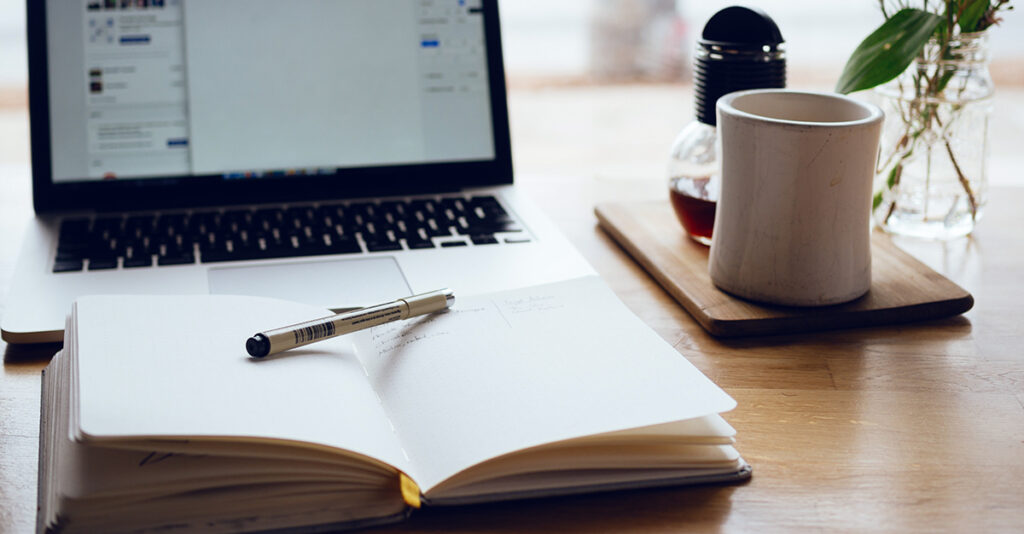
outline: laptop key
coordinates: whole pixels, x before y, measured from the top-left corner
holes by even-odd
[[[497,244],[498,242],[493,234],[478,234],[470,236],[474,245],[480,245]]]
[[[522,228],[516,224],[511,223],[478,223],[474,225],[470,225],[465,227],[457,227],[458,234],[465,235],[492,234],[502,232],[521,232]]]
[[[108,270],[116,269],[118,266],[118,260],[115,256],[114,258],[90,258],[88,267],[89,271]]]
[[[443,198],[439,203],[442,212],[451,211],[453,215],[460,215],[464,213],[465,209],[465,201],[460,198]]]
[[[456,247],[460,247],[467,246],[467,243],[463,241],[449,241],[447,242],[442,242],[441,247],[447,248]]]
[[[58,262],[65,261],[82,261],[85,257],[85,252],[84,248],[72,249],[70,250],[59,247],[56,254],[56,259]]]
[[[335,218],[340,216],[344,212],[344,207],[339,204],[323,204],[316,208],[316,213],[318,218],[329,217]]]
[[[494,196],[477,196],[471,198],[468,203],[468,207],[470,211],[476,211],[478,208],[483,211],[486,217],[501,215],[507,215],[507,213]]]
[[[299,250],[290,243],[286,242],[281,244],[269,244],[266,248],[259,251],[259,258],[267,259],[280,258],[299,257],[303,255],[299,253]],[[244,257],[243,258],[236,257],[232,260],[249,259],[254,259],[256,258]]]
[[[410,250],[421,249],[436,248],[432,240],[428,238],[424,239],[417,236],[418,237],[410,237],[406,238],[406,245]]]
[[[458,220],[461,215],[460,213],[450,208],[445,208],[435,217],[439,224],[443,225],[448,226],[456,224]]]
[[[195,258],[193,252],[183,252],[183,253],[158,257],[158,265],[164,266],[171,265],[182,265],[195,263]]]
[[[402,220],[397,220],[392,229],[395,234],[401,237],[406,237],[417,233],[418,227],[410,226],[406,221]]]
[[[153,267],[153,256],[149,254],[134,254],[125,257],[123,261],[123,268],[132,268]]]
[[[409,207],[408,203],[400,201],[384,201],[386,202],[381,202],[380,207],[384,214],[384,218],[388,218],[389,214],[395,221],[407,219],[410,215]]]
[[[119,217],[106,217],[94,221],[92,229],[92,234],[95,238],[106,239],[112,239],[120,236],[123,228],[123,219]]]
[[[179,233],[184,230],[186,223],[186,214],[181,213],[162,214],[156,221],[156,225],[157,231],[163,233],[169,231],[173,234]]]
[[[83,271],[83,262],[80,258],[76,260],[57,260],[54,265],[53,272],[55,273],[72,272]]]
[[[283,210],[266,208],[257,210],[252,217],[253,226],[261,229],[265,231],[269,231],[275,228],[279,228],[283,226],[285,222],[285,215]]]
[[[200,251],[200,261],[203,263],[213,263],[231,261],[236,261],[236,258],[229,252],[221,248],[211,248],[213,249]]]
[[[99,237],[95,237],[85,243],[88,254],[103,254],[108,253],[114,249],[113,244],[111,239]]]
[[[395,251],[402,250],[401,242],[396,239],[389,239],[389,236],[383,235],[376,239],[366,239],[367,250],[370,252]],[[390,237],[394,237],[392,233]]]
[[[359,218],[366,219],[371,219],[377,216],[377,208],[375,204],[370,202],[354,202],[349,205],[349,215],[355,219]]]
[[[339,253],[334,250],[325,246],[319,246],[315,247],[311,247],[302,249],[294,256],[300,257],[329,255]]]
[[[250,244],[248,245],[237,245],[232,253],[232,261],[242,261],[264,259],[275,257],[284,257],[271,255],[267,250],[262,249],[256,244]]]
[[[438,206],[431,200],[414,200],[409,203],[409,212],[417,219],[422,221],[433,216],[438,213]]]
[[[87,234],[80,235],[82,236],[61,234],[58,243],[59,248],[66,250],[82,250],[87,248],[90,241],[90,239]]]
[[[148,217],[143,217],[132,217],[127,220],[124,227],[123,236],[128,239],[140,240],[153,235],[155,220],[152,216]]]
[[[217,227],[219,222],[219,214],[215,212],[197,212],[190,215],[186,224],[186,236],[192,240],[197,236],[209,233]]]
[[[452,235],[452,228],[445,223],[440,223],[434,219],[427,219],[424,229],[429,237],[437,237]]]
[[[122,248],[126,257],[133,255],[136,257],[152,255],[153,250],[150,249],[150,242],[148,238],[143,238],[141,239],[135,239],[129,240],[123,243]]]
[[[331,237],[330,253],[335,254],[340,254],[361,253],[362,250],[357,240],[353,238],[333,235]]]

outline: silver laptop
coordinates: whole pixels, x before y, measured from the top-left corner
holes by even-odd
[[[594,272],[553,225],[514,188],[497,5],[493,0],[27,0],[35,220],[27,230],[2,319],[3,340],[13,343],[61,341],[65,315],[76,296],[100,293],[252,294],[295,300],[334,309],[359,307],[445,286],[465,295],[566,279]]]

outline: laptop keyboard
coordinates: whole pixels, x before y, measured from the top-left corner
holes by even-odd
[[[352,202],[255,209],[236,209],[120,215],[102,215],[91,218],[66,219],[62,222],[53,272],[66,272],[145,268],[160,266],[340,254],[365,254],[378,252],[462,246],[482,246],[527,242],[531,239],[493,196],[460,196],[374,202]]]

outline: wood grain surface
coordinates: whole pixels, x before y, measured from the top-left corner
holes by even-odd
[[[615,202],[599,204],[594,210],[600,225],[710,333],[720,337],[736,337],[790,333],[912,322],[961,314],[973,307],[973,297],[962,288],[895,246],[887,235],[877,231],[872,233],[872,285],[868,294],[850,303],[825,307],[807,308],[764,305],[735,297],[715,287],[708,272],[709,248],[689,239],[678,223],[667,201],[627,203]]]
[[[739,430],[737,447],[754,468],[753,480],[741,485],[651,490],[423,511],[404,524],[371,532],[568,532],[572,533],[765,532],[1024,532],[1024,282],[1024,251],[1020,230],[1024,223],[1024,187],[1002,186],[992,189],[986,215],[972,238],[943,244],[904,240],[895,243],[975,296],[975,307],[962,316],[919,323],[813,333],[730,339],[713,338],[598,225],[592,211],[599,202],[663,201],[667,189],[660,176],[668,144],[689,111],[687,93],[676,88],[572,88],[511,94],[510,108],[517,165],[525,190],[551,217],[633,312],[738,401],[738,407],[724,417]],[[0,344],[5,359],[0,374],[0,534],[32,532],[35,514],[40,371],[57,347],[16,347]],[[31,215],[25,111],[0,112],[0,288],[9,282],[21,229]],[[1001,129],[996,141],[1024,136],[1023,94],[999,89],[996,120],[1020,119]],[[1024,153],[993,147],[992,180],[1007,183],[1024,167]]]

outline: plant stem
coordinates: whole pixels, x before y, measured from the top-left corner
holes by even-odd
[[[880,165],[876,167],[876,173],[880,173],[889,166],[900,151],[910,141],[910,125],[908,124],[907,130],[894,147],[893,150],[884,162]]]
[[[890,190],[899,184],[903,168],[903,160],[905,157],[898,162],[893,170],[892,187],[891,185]],[[893,214],[896,208],[896,202],[894,198],[889,207],[882,224],[888,224],[889,220]]]
[[[972,219],[976,223],[977,211],[977,207],[975,195],[968,179],[962,170],[956,158],[948,138],[946,138],[944,132],[943,136],[945,147],[951,163],[957,175],[959,181],[967,196]],[[936,116],[935,121],[940,128],[947,128],[953,125],[953,121],[944,125],[940,119]]]
[[[976,222],[977,218],[977,207],[975,195],[969,181],[962,171],[953,152],[950,142],[947,139],[944,143],[951,162],[955,170],[959,180],[967,195],[972,221]]]

